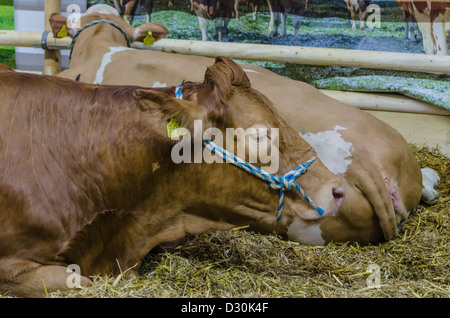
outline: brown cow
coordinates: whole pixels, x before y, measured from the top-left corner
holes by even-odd
[[[450,1],[436,1],[414,0],[409,0],[413,7],[415,17],[422,35],[424,48],[426,54],[448,55],[448,37],[450,37]]]
[[[332,171],[340,175],[346,187],[346,195],[342,207],[335,217],[326,217],[320,221],[297,224],[303,232],[289,238],[303,243],[316,245],[325,244],[331,241],[356,241],[362,243],[374,242],[395,237],[397,226],[407,218],[407,213],[417,205],[421,196],[421,172],[412,152],[405,140],[395,129],[366,113],[354,107],[340,103],[307,84],[277,75],[261,67],[245,65],[244,68],[254,87],[269,97],[285,120],[319,150],[319,156]],[[71,67],[57,76],[74,79],[81,75],[80,80],[88,83],[144,85],[150,87],[177,85],[187,78],[195,78],[200,81],[204,71],[212,62],[212,58],[167,53],[143,50],[133,50],[122,47],[126,44],[120,31],[108,32],[93,31],[99,26],[93,26],[94,30],[86,33],[81,32],[74,48]],[[82,26],[93,20],[88,16],[84,16],[81,22]],[[105,15],[103,19],[116,19]],[[437,196],[429,197],[436,202]]]
[[[0,291],[22,296],[36,296],[48,291],[67,288],[75,268],[81,270],[80,285],[89,284],[88,276],[96,274],[109,275],[131,268],[136,275],[142,258],[156,245],[184,237],[186,233],[200,233],[212,228],[224,230],[250,223],[257,228],[285,235],[296,231],[296,224],[304,219],[312,221],[323,217],[297,192],[287,190],[281,218],[277,218],[279,190],[269,188],[266,182],[230,164],[219,161],[177,164],[178,146],[183,144],[183,152],[193,148],[193,156],[212,154],[206,147],[196,152],[197,122],[205,128],[214,127],[225,132],[225,128],[257,128],[244,135],[224,133],[222,142],[231,151],[244,147],[244,159],[258,154],[261,149],[278,154],[278,173],[284,174],[317,155],[312,147],[281,119],[267,98],[253,89],[241,67],[227,58],[218,58],[215,64],[206,70],[203,83],[186,82],[183,87],[184,100],[175,99],[175,86],[159,90],[130,86],[98,86],[55,77],[0,71],[1,116],[0,121],[1,151],[0,166]],[[317,159],[298,183],[324,211],[324,215],[334,214],[342,203],[343,191],[338,178]],[[179,141],[168,137],[166,126],[175,118],[188,134]],[[206,129],[200,137],[200,142],[209,138]],[[263,157],[257,156],[257,165],[262,166]],[[219,143],[219,135],[215,134],[214,142]],[[257,144],[258,148],[249,147],[252,142]]]
[[[345,3],[349,12],[350,17],[352,25],[352,29],[356,29],[356,14],[358,14],[360,22],[360,28],[362,31],[365,27],[365,22],[367,18],[367,9],[370,4],[370,0],[344,0]]]

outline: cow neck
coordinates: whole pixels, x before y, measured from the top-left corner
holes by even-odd
[[[99,19],[100,20],[95,20],[88,23],[82,28],[79,30],[77,32],[73,38],[70,51],[69,60],[70,61],[72,54],[74,46],[81,32],[90,27],[96,25],[100,23],[106,23],[111,25],[118,29],[121,32],[125,39],[128,47],[131,47],[130,42],[130,40],[126,32],[119,26],[115,23],[111,21],[107,20]]]
[[[224,159],[227,163],[231,163],[243,170],[251,174],[268,183],[270,188],[280,190],[279,201],[277,209],[277,221],[281,221],[284,204],[285,192],[293,190],[295,188],[304,198],[321,216],[324,214],[324,210],[319,206],[309,197],[295,180],[297,178],[308,171],[308,167],[316,160],[316,156],[304,163],[302,163],[297,167],[288,172],[284,176],[271,174],[258,167],[253,165],[229,152],[228,151],[209,140],[204,140],[203,145],[216,155]],[[183,86],[181,84],[176,86],[175,91],[175,97],[178,99],[183,99]]]

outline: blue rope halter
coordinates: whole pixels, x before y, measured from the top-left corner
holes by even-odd
[[[289,191],[295,188],[311,206],[315,208],[319,215],[324,215],[324,210],[311,200],[304,191],[295,181],[296,178],[307,172],[308,168],[316,159],[316,156],[306,162],[301,164],[297,167],[287,173],[283,176],[270,174],[259,167],[253,165],[229,152],[228,151],[209,140],[204,140],[203,145],[221,158],[226,160],[227,163],[231,163],[268,183],[270,188],[280,190],[279,203],[277,209],[277,221],[281,221],[283,207],[284,205],[285,191]],[[175,90],[175,97],[178,99],[183,99],[182,86],[178,85]]]
[[[284,205],[285,191],[289,191],[295,188],[305,199],[309,204],[315,208],[320,215],[324,215],[324,210],[311,200],[304,191],[294,180],[302,174],[307,172],[308,167],[315,161],[315,157],[306,162],[301,164],[296,168],[290,171],[283,176],[270,174],[259,167],[253,165],[229,152],[215,143],[208,140],[203,141],[203,145],[212,151],[213,153],[226,160],[227,163],[231,163],[268,183],[270,188],[280,190],[279,202],[277,210],[277,221],[281,220],[283,207]]]
[[[73,38],[70,51],[69,60],[70,62],[71,58],[72,52],[76,41],[81,32],[87,28],[94,25],[101,23],[107,23],[113,26],[119,30],[124,36],[127,42],[127,46],[130,47],[130,40],[128,36],[124,30],[119,26],[113,22],[108,20],[100,19],[101,20],[97,20],[87,23],[84,27],[77,31],[77,32]]]

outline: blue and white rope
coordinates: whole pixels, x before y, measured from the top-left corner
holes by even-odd
[[[183,99],[183,95],[182,86],[181,84],[179,85],[177,85],[175,91],[175,95],[176,99]]]
[[[311,200],[304,191],[294,180],[302,174],[306,172],[309,166],[315,161],[315,157],[306,162],[301,164],[297,167],[287,173],[283,176],[270,174],[262,169],[247,162],[231,153],[209,140],[203,141],[204,146],[211,150],[215,154],[224,159],[227,163],[231,163],[242,169],[267,182],[272,189],[280,190],[279,202],[277,210],[277,221],[281,220],[282,212],[284,205],[285,191],[289,191],[295,188],[305,199],[309,204],[315,208],[320,215],[324,215],[324,210]],[[178,99],[183,99],[182,85],[177,85],[175,91],[175,97]]]
[[[206,140],[202,143],[215,154],[224,159],[227,163],[231,163],[242,169],[267,182],[272,189],[279,189],[280,191],[279,202],[277,210],[277,221],[281,220],[283,207],[284,205],[285,191],[289,191],[294,188],[298,190],[308,203],[315,208],[320,215],[324,215],[324,210],[311,200],[304,191],[294,180],[302,174],[306,172],[309,166],[315,161],[315,157],[306,162],[301,164],[296,168],[290,171],[283,176],[270,174],[262,169],[247,162],[231,153],[209,140]]]

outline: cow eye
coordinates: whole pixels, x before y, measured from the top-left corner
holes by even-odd
[[[270,136],[268,136],[268,134],[267,129],[263,128],[258,128],[255,133],[250,136],[253,142],[258,143],[258,144],[261,143],[266,142],[269,138],[270,140]]]

